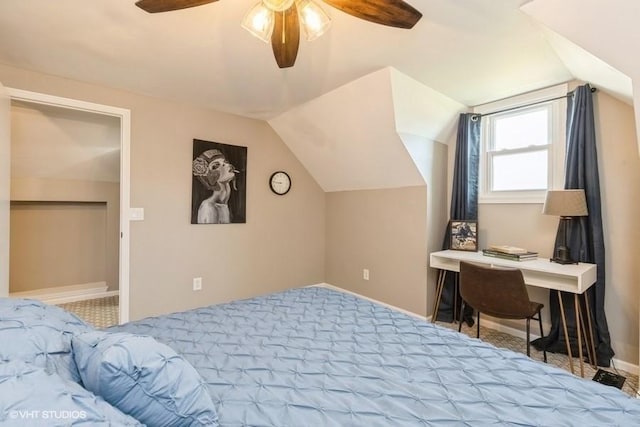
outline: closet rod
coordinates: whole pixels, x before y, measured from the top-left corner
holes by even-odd
[[[573,90],[566,95],[556,97],[548,99],[538,101],[527,104],[512,107],[481,114],[475,114],[470,118],[474,121],[481,117],[486,116],[507,112],[518,109],[522,108],[536,105],[560,99],[567,98],[573,96],[574,92]],[[596,88],[592,87],[591,90],[592,93],[596,92]]]

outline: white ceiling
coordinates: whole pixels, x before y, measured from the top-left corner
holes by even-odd
[[[257,0],[223,0],[201,7],[151,15],[134,6],[134,0],[1,0],[0,5],[0,62],[24,68],[155,96],[184,101],[250,117],[269,119],[355,79],[389,66],[464,105],[476,105],[572,79],[573,75],[558,56],[532,18],[519,9],[525,0],[408,0],[412,5],[423,13],[423,17],[412,30],[404,30],[381,26],[360,20],[325,5],[334,25],[327,34],[312,43],[302,39],[296,65],[290,69],[278,69],[269,47],[239,27],[242,16]]]
[[[279,70],[269,47],[239,27],[245,12],[258,0],[222,0],[205,6],[151,15],[134,6],[135,0],[0,0],[0,63],[157,97],[167,98],[267,121],[326,191],[417,185],[423,181],[409,141],[449,141],[459,112],[470,107],[572,80],[584,80],[631,104],[633,98],[631,78],[640,78],[640,60],[633,54],[640,43],[640,32],[636,28],[640,2],[632,0],[406,0],[424,15],[412,30],[390,28],[363,21],[324,5],[334,23],[329,32],[314,42],[302,40],[295,67]],[[383,179],[379,171],[392,163],[396,169],[391,179]]]

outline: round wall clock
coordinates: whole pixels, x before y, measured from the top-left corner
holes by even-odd
[[[289,192],[291,185],[291,178],[286,172],[282,171],[277,171],[272,174],[269,181],[270,187],[273,192],[278,195],[283,195]]]

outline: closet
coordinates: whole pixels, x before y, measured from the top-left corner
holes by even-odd
[[[0,171],[0,250],[9,252],[1,262],[0,293],[18,297],[33,297],[56,303],[120,294],[120,322],[128,320],[128,259],[129,163],[128,159],[130,114],[128,110],[8,88],[8,115],[9,133],[0,132],[0,157],[9,152],[9,167]],[[0,125],[6,118],[6,110],[0,109]],[[10,191],[7,200],[7,177]]]

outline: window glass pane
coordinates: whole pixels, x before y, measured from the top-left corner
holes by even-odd
[[[541,150],[532,152],[515,154],[494,155],[492,159],[492,191],[538,190],[546,189],[548,180],[547,167],[548,150]]]
[[[521,148],[530,146],[545,145],[549,144],[548,117],[548,112],[547,108],[542,109],[538,109],[526,111],[494,118],[494,150]]]

